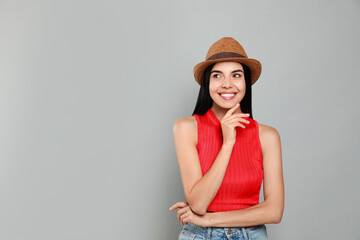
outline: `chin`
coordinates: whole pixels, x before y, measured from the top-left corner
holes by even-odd
[[[239,103],[235,101],[233,102],[230,103],[230,102],[226,104],[225,102],[225,104],[223,103],[219,104],[217,103],[218,106],[222,108],[229,109],[235,106],[236,103]]]

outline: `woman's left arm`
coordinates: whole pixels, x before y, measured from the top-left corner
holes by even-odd
[[[264,177],[263,184],[264,201],[258,204],[245,209],[221,212],[208,212],[202,216],[193,213],[186,202],[176,202],[170,209],[171,211],[176,209],[178,213],[178,219],[182,225],[188,222],[205,227],[240,227],[251,226],[269,223],[280,223],[282,218],[284,207],[284,186],[282,164],[282,160],[280,136],[275,128],[266,125],[262,125],[259,129],[262,149]]]
[[[209,227],[239,227],[250,226],[269,223],[280,223],[282,218],[284,207],[284,186],[282,164],[281,144],[280,137],[276,129],[272,127],[263,125],[259,129],[260,140],[262,145],[264,177],[263,184],[264,201],[256,205],[244,209],[224,212],[206,213],[205,217],[206,223]]]

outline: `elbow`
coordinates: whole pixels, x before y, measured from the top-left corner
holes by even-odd
[[[206,204],[205,200],[193,194],[192,193],[192,188],[189,192],[185,192],[185,196],[188,202],[190,209],[196,214],[202,216],[206,214],[207,210],[209,204]]]
[[[269,219],[268,218],[269,223],[278,224],[281,222],[283,214],[284,206],[284,205],[277,203],[272,202],[268,202],[267,209],[267,215]]]
[[[272,223],[277,224],[279,224],[281,222],[282,216],[276,215],[273,219]]]
[[[192,211],[198,215],[202,216],[206,214],[206,209],[200,209],[202,208],[198,209],[195,209]]]
[[[202,216],[205,215],[207,209],[200,205],[201,204],[190,202],[188,201],[190,207],[192,211],[198,215]]]
[[[198,215],[202,216],[205,215],[206,211],[206,209],[200,206],[194,206],[190,205],[191,210]]]
[[[277,224],[279,224],[281,222],[283,214],[283,213],[282,209],[281,211],[274,211],[272,215],[272,223]]]

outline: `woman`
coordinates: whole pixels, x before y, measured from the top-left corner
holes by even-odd
[[[258,123],[252,116],[251,95],[251,85],[255,83],[261,74],[261,64],[258,60],[249,58],[241,45],[234,39],[230,37],[224,37],[213,44],[209,49],[205,61],[195,65],[194,72],[195,79],[201,87],[193,115],[176,120],[173,128],[174,140],[186,201],[176,203],[170,207],[170,211],[177,210],[177,217],[182,226],[179,239],[268,239],[265,223],[280,223],[283,214],[284,204],[284,190],[280,136],[275,128]],[[259,196],[262,180],[263,182],[264,201],[259,204]]]

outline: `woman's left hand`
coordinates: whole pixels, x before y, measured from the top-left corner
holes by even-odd
[[[207,212],[203,215],[199,215],[193,212],[190,207],[188,203],[189,202],[178,202],[176,203],[170,207],[169,211],[177,210],[177,216],[178,220],[181,224],[182,225],[186,224],[189,222],[202,227],[207,227],[208,223]]]

